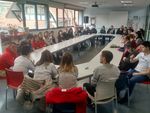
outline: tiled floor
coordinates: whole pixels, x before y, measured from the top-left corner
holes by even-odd
[[[119,103],[117,111],[114,111],[114,113],[150,113],[150,106],[149,108],[150,102],[150,86],[148,91],[146,85],[141,84],[137,84],[134,91],[134,95],[131,101],[131,103],[129,107],[126,105],[120,105]],[[44,113],[39,110],[39,108],[38,103],[35,103],[34,107],[30,110],[25,109],[25,108],[17,103],[16,100],[13,99],[13,94],[12,90],[9,90],[8,93],[8,108],[9,109],[5,110],[5,92],[6,84],[4,80],[0,80],[0,113]],[[75,56],[75,61],[77,65],[80,62],[85,62],[92,58],[94,56],[101,50],[102,46],[96,48],[94,47],[93,47],[89,49],[85,52],[81,52],[81,55],[79,59],[79,56]],[[112,104],[111,103],[107,104],[98,106],[98,113],[113,113],[112,110]],[[87,113],[94,113],[94,110],[92,109],[87,108]],[[82,83],[86,81],[87,80],[83,81],[82,82]],[[81,85],[81,82],[80,83]]]

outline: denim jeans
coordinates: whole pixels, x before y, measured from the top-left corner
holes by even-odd
[[[134,72],[138,72],[137,73],[139,72],[133,69],[131,69],[129,70],[128,71],[129,75],[128,73],[129,81],[129,89],[130,95],[131,95],[135,85],[137,83],[143,82],[149,79],[146,75],[133,75]]]

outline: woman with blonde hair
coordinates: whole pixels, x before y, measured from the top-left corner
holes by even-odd
[[[66,54],[65,52],[61,60],[60,67],[58,68],[59,76],[59,87],[66,89],[73,88],[71,87],[76,87],[77,85],[78,70],[76,66],[75,66],[73,62],[73,58],[71,54],[67,52]]]

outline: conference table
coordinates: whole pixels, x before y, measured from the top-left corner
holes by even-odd
[[[83,42],[90,39],[100,36],[111,36],[116,38],[113,38],[111,42],[106,45],[97,55],[88,62],[76,65],[78,68],[79,73],[78,78],[78,80],[83,80],[81,79],[89,78],[89,82],[90,81],[94,70],[96,67],[102,65],[100,62],[100,57],[101,51],[106,50],[108,50],[112,52],[114,56],[113,60],[110,62],[113,64],[117,66],[118,66],[120,61],[122,57],[122,55],[123,53],[117,50],[119,49],[115,48],[111,48],[110,46],[115,44],[116,45],[121,47],[124,45],[121,42],[121,35],[104,34],[93,34],[89,35],[84,35],[68,40],[52,45],[36,50],[35,51],[31,53],[31,59],[34,60],[35,63],[39,60],[42,52],[47,49],[48,50],[53,53],[55,53],[62,50],[66,50],[65,49],[75,45]],[[56,67],[58,67],[57,64]]]
[[[89,78],[89,81],[91,81],[91,78],[93,74],[94,69],[99,66],[103,64],[100,63],[100,56],[102,51],[104,50],[108,50],[112,52],[113,54],[113,58],[111,62],[113,64],[117,66],[118,66],[122,57],[123,53],[123,52],[118,51],[118,48],[111,48],[112,45],[116,45],[122,47],[123,45],[123,43],[121,43],[121,37],[120,35],[116,35],[114,39],[103,48],[94,58],[92,58],[89,62],[77,65],[79,73],[78,80],[83,80],[81,79]]]
[[[108,35],[104,34],[92,34],[90,35],[84,35],[77,37],[76,37],[72,39],[66,40],[62,42],[52,45],[47,46],[40,49],[34,50],[35,51],[31,53],[31,59],[34,60],[35,64],[40,58],[41,54],[44,50],[48,50],[52,53],[56,53],[57,52],[73,46],[81,43],[86,41],[87,40],[94,38],[98,36],[105,36],[103,35],[108,36],[114,36],[116,35],[106,34]]]

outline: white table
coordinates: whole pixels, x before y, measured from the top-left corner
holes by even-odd
[[[53,45],[50,45],[46,47],[44,47],[40,49],[38,49],[31,53],[31,54],[32,61],[33,59],[35,63],[39,60],[42,52],[47,49],[48,50],[53,53],[55,53],[56,52],[72,46],[78,44],[87,40],[94,37],[99,36],[114,36],[116,35],[106,34],[93,34],[89,35],[84,35],[77,37],[76,37],[72,39],[61,42]]]
[[[39,60],[41,55],[42,51],[46,50],[46,49],[52,52],[53,53],[57,52],[58,51],[62,50],[69,47],[82,42],[91,38],[99,36],[113,36],[115,37],[109,44],[104,47],[101,51],[106,50],[108,50],[112,52],[114,56],[114,57],[111,63],[117,66],[118,66],[121,59],[123,53],[118,51],[117,48],[111,48],[109,47],[113,44],[115,44],[119,46],[123,46],[123,44],[121,42],[121,36],[119,35],[103,34],[94,34],[90,35],[85,35],[81,36],[68,40],[52,45],[45,47],[41,49],[35,50],[35,51],[31,53],[31,57],[36,63]],[[100,56],[101,52],[99,52],[93,59],[86,63],[81,64],[77,65],[79,73],[78,80],[81,80],[89,77],[91,80],[91,77],[95,68],[100,65],[101,65],[100,62]]]
[[[124,53],[117,50],[119,49],[115,48],[110,48],[111,45],[114,44],[118,46],[121,46],[122,48],[123,44],[121,42],[121,37],[120,35],[116,35],[116,37],[107,45],[92,59],[88,62],[86,63],[77,65],[79,71],[79,75],[78,80],[85,79],[83,78],[88,78],[88,76],[90,80],[91,78],[91,77],[95,68],[103,64],[100,63],[100,55],[103,50],[108,50],[112,52],[113,54],[113,60],[110,62],[113,64],[117,66],[118,66],[122,57],[123,54]]]

